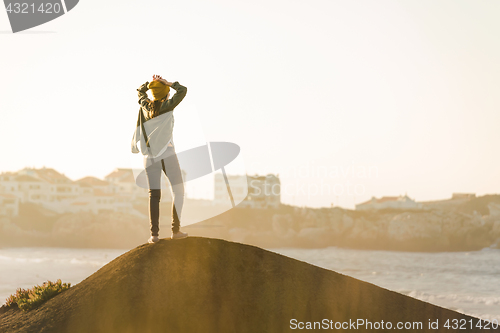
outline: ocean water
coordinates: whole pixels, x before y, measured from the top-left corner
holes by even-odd
[[[15,292],[17,288],[30,288],[36,285],[40,285],[49,280],[54,281],[60,279],[64,282],[68,282],[73,285],[80,282],[95,272],[100,268],[115,258],[129,250],[101,249],[85,249],[51,248],[43,248],[0,248],[0,303],[4,304],[7,297]]]
[[[466,252],[418,253],[409,252],[371,251],[333,248],[321,249],[270,249],[275,252],[328,269],[434,304],[484,319],[500,321],[500,249],[484,249],[480,251]],[[5,299],[18,288],[28,288],[46,281],[60,279],[73,285],[80,282],[106,264],[129,250],[96,249],[37,248],[2,248],[0,252],[0,304],[5,303]]]

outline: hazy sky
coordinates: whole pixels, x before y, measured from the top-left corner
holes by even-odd
[[[102,178],[116,167],[132,167],[140,158],[129,151],[138,109],[136,88],[156,74],[189,87],[186,98],[176,109],[174,138],[178,151],[207,141],[231,141],[241,146],[241,158],[249,174],[279,173],[283,187],[282,202],[300,205],[329,207],[331,203],[349,208],[374,196],[407,194],[419,201],[451,197],[451,192],[472,192],[479,195],[500,192],[500,115],[500,1],[268,1],[109,1],[81,0],[77,7],[60,18],[22,33],[11,34],[6,11],[0,11],[1,66],[0,85],[0,131],[4,144],[1,152],[0,171],[14,171],[27,167],[52,167],[75,180],[89,174]]]

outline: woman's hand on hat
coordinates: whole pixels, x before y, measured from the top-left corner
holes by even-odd
[[[160,75],[153,75],[153,81],[159,81],[168,86],[170,86],[174,83],[170,82],[169,82],[161,77]]]

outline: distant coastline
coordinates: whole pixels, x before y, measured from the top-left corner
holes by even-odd
[[[487,247],[500,248],[500,195],[489,195],[470,199],[458,205],[416,210],[386,209],[374,211],[358,211],[339,208],[312,208],[283,205],[275,209],[238,208],[184,228],[193,236],[214,237],[269,248],[287,247],[298,248],[322,248],[332,246],[360,249],[431,252],[448,251],[476,251]],[[131,214],[112,212],[95,213],[87,212],[57,214],[32,203],[22,204],[19,216],[14,218],[0,218],[0,246],[9,247],[45,246],[51,247],[96,248],[131,248],[144,243],[149,234],[149,223],[147,218]],[[168,232],[170,202],[163,202],[161,212],[161,232]],[[137,202],[134,208],[146,215],[147,202]],[[185,220],[197,218],[186,214]],[[200,205],[199,214],[203,214],[204,207]]]

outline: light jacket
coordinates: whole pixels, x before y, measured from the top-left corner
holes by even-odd
[[[173,111],[176,106],[180,103],[187,93],[187,88],[181,85],[176,81],[170,87],[177,91],[172,98],[164,101],[160,107],[159,114],[157,117],[149,118],[149,99],[147,95],[148,86],[149,82],[146,82],[137,89],[139,98],[138,102],[141,106],[139,112],[135,131],[133,135],[132,143],[131,147],[132,153],[140,153],[137,144],[140,140],[140,150],[142,154],[151,157],[157,157],[164,153],[169,143],[172,142],[172,135],[174,122]]]

